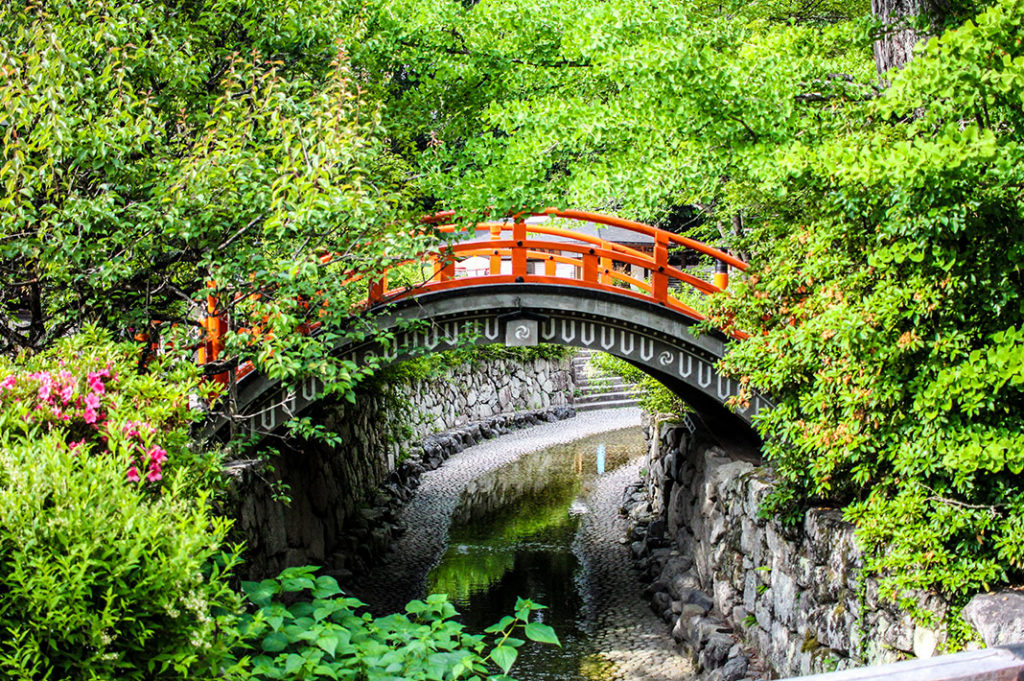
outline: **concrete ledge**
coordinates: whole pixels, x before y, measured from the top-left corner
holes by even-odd
[[[1024,677],[1024,645],[1015,645],[929,658],[823,674],[801,677],[801,681],[1013,681],[1021,681]]]

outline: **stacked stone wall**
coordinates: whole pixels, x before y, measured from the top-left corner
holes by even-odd
[[[575,385],[570,359],[539,359],[523,362],[505,359],[460,364],[428,379],[408,379],[360,393],[355,406],[342,401],[324,402],[310,411],[309,416],[341,439],[341,445],[331,447],[319,442],[279,442],[280,454],[263,461],[236,461],[228,467],[234,482],[228,512],[236,518],[235,535],[247,548],[243,579],[257,579],[274,575],[289,565],[309,564],[326,565],[337,575],[363,569],[382,553],[401,528],[397,524],[397,507],[408,497],[423,471],[437,467],[446,457],[479,440],[517,428],[571,416]],[[286,504],[275,499],[275,492],[283,482],[291,502]]]
[[[649,447],[646,464],[648,474],[626,499],[624,510],[636,520],[632,548],[640,566],[652,580],[648,592],[654,609],[662,614],[685,653],[690,655],[705,678],[727,681],[767,674],[776,678],[809,674],[933,655],[944,640],[944,631],[916,625],[907,613],[879,599],[875,580],[860,581],[861,554],[854,542],[852,526],[842,520],[840,511],[824,508],[811,510],[802,525],[792,528],[758,517],[758,510],[773,481],[768,468],[731,457],[691,423],[649,421],[646,425]],[[919,605],[944,619],[948,606],[934,594],[919,594]]]

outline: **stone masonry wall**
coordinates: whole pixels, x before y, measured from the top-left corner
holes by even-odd
[[[541,421],[570,417],[575,386],[570,359],[538,359],[523,363],[505,359],[453,366],[431,379],[406,381],[359,395],[356,405],[340,402],[325,403],[310,411],[311,418],[339,436],[343,444],[333,448],[318,442],[281,445],[281,454],[266,461],[238,461],[228,468],[235,481],[229,511],[236,519],[234,534],[247,545],[243,579],[258,579],[274,575],[286,566],[302,564],[328,565],[339,577],[373,562],[400,529],[396,524],[397,506],[407,497],[423,470],[437,467],[443,459],[482,438]],[[290,505],[274,500],[274,486],[278,481],[287,484]]]
[[[852,528],[836,509],[812,509],[798,529],[783,528],[778,522],[757,518],[757,510],[773,482],[767,468],[731,458],[690,422],[647,422],[648,447],[646,480],[626,498],[624,510],[639,522],[633,531],[633,552],[652,581],[648,590],[654,609],[664,615],[684,653],[691,656],[706,679],[729,681],[768,674],[779,678],[934,655],[945,633],[915,625],[907,614],[878,600],[875,581],[858,582],[862,556],[853,541]],[[947,606],[936,595],[922,594],[919,603],[942,618]]]

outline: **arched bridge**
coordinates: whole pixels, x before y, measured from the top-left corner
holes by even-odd
[[[334,348],[338,355],[362,363],[369,361],[371,355],[387,363],[425,352],[436,352],[472,344],[501,343],[514,346],[553,343],[603,351],[623,359],[649,373],[690,403],[707,421],[748,424],[754,415],[772,404],[756,391],[733,412],[724,406],[741,392],[739,383],[718,373],[715,367],[729,341],[746,337],[737,330],[695,336],[691,328],[704,317],[676,293],[680,289],[710,296],[727,286],[729,268],[746,269],[745,263],[721,251],[682,236],[620,218],[584,212],[549,209],[528,218],[521,215],[507,222],[481,223],[469,237],[425,258],[432,263],[432,276],[422,285],[391,290],[386,279],[370,282],[366,304],[380,330],[395,333],[387,351],[374,341]],[[238,425],[255,434],[272,432],[292,416],[300,414],[319,399],[324,385],[314,376],[290,387],[261,375],[247,362],[236,369]],[[679,246],[712,258],[717,265],[711,282],[671,263]],[[201,358],[215,359],[223,323],[212,317],[205,321],[209,340]],[[430,219],[441,232],[457,232],[455,225],[441,224],[449,215],[441,214]],[[210,435],[221,433],[229,427],[227,419],[211,426]]]

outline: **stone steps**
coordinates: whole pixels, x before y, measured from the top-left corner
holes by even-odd
[[[590,402],[582,403],[578,401],[575,403],[574,407],[577,412],[584,412],[602,409],[608,409],[629,407],[633,407],[637,406],[637,401],[633,398],[626,399],[608,402]]]
[[[593,351],[586,349],[581,349],[572,361],[573,370],[578,392],[573,404],[578,411],[588,411],[600,409],[636,406],[637,402],[631,393],[632,384],[628,383],[618,376],[593,376],[590,367],[590,362],[593,356]]]

